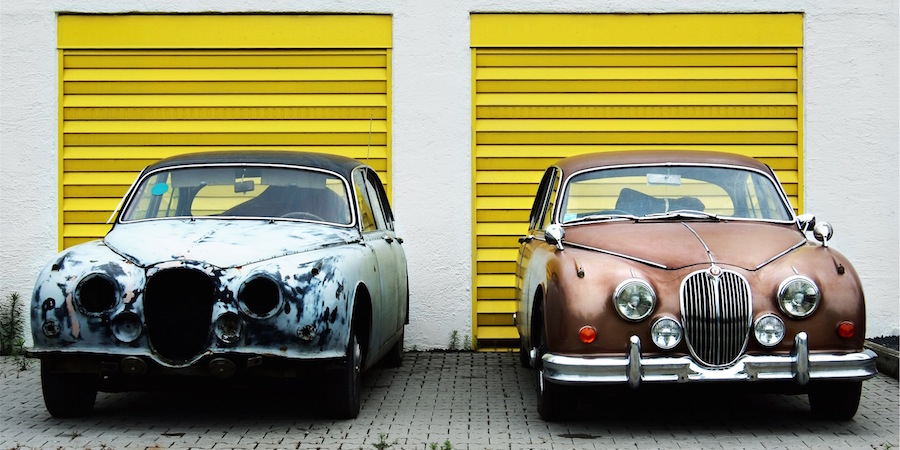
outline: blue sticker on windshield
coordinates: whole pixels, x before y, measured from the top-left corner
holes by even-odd
[[[160,196],[164,194],[168,191],[168,185],[165,183],[158,183],[153,186],[151,190],[151,194],[155,196]]]
[[[577,213],[566,213],[564,216],[563,222],[568,222],[577,218]]]

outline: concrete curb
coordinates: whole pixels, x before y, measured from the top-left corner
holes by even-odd
[[[898,351],[870,341],[865,341],[865,347],[875,352],[878,356],[876,363],[876,366],[879,372],[898,379],[898,372],[900,372],[900,362],[898,362]]]

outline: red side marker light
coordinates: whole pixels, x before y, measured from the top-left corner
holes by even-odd
[[[842,321],[837,328],[837,332],[840,337],[846,339],[852,338],[855,333],[855,326],[852,322],[848,321]]]
[[[582,342],[586,344],[592,343],[596,338],[596,331],[594,327],[587,325],[589,326],[583,326],[579,331],[579,336]]]

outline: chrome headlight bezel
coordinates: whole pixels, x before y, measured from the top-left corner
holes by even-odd
[[[618,314],[624,319],[633,322],[638,322],[643,320],[650,316],[654,310],[657,300],[655,292],[651,285],[642,279],[632,278],[624,281],[618,285],[613,294],[613,305]]]
[[[781,343],[786,333],[786,327],[783,320],[775,314],[767,313],[757,318],[754,322],[753,329],[754,337],[759,344],[765,347],[773,347]],[[772,327],[773,325],[777,329],[765,328],[761,327]],[[777,336],[774,338],[766,338],[766,336]]]
[[[651,327],[651,339],[657,347],[664,350],[668,350],[673,348],[680,344],[684,336],[684,331],[682,326],[676,319],[666,316],[656,320]],[[661,341],[660,338],[673,337],[675,337],[674,341],[665,342],[665,340]],[[677,334],[669,332],[664,332],[664,327],[669,326],[669,330],[677,330]]]
[[[779,285],[777,293],[776,302],[780,310],[789,317],[799,319],[809,317],[817,308],[821,300],[820,290],[814,281],[805,276],[799,275],[795,275],[787,278]],[[798,300],[797,295],[802,295],[803,299]]]

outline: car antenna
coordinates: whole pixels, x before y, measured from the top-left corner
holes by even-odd
[[[367,147],[365,164],[369,166],[369,156],[371,141],[372,129],[373,119],[373,115],[374,114],[370,113],[370,125],[367,140]]]

